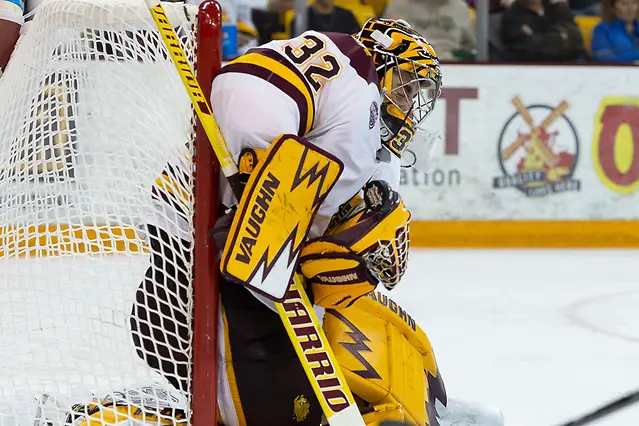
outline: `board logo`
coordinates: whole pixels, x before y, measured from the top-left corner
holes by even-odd
[[[511,101],[517,110],[507,121],[501,132],[498,143],[498,159],[503,176],[494,177],[493,184],[494,189],[516,188],[529,197],[537,197],[569,191],[580,191],[581,182],[573,178],[579,155],[579,141],[574,126],[565,114],[569,106],[564,100],[556,107],[544,105],[535,105],[525,106],[518,96]]]
[[[630,195],[639,189],[639,98],[633,97],[607,97],[602,99],[595,117],[592,148],[593,164],[599,178],[607,188],[616,193],[623,195]]]

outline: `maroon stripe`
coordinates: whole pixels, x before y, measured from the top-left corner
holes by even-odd
[[[295,73],[304,84],[309,94],[313,97],[313,92],[311,87],[304,76],[294,64],[279,53],[272,49],[264,48],[255,48],[250,50],[246,53],[257,53],[261,55],[265,56],[278,62],[285,66]]]
[[[308,93],[313,94],[311,87],[306,80],[303,75],[292,62],[287,59],[279,53],[272,49],[268,49],[264,47],[257,47],[245,53],[258,53],[263,56],[265,56],[274,60],[285,66],[296,74],[304,84],[308,90]]]
[[[358,75],[362,78],[369,84],[379,85],[379,77],[376,71],[372,57],[367,54],[365,50],[351,35],[348,34],[329,32],[324,33],[337,47],[350,61],[350,65],[354,68]]]
[[[298,136],[302,137],[305,136],[305,131],[307,123],[307,114],[308,108],[306,98],[302,92],[294,85],[272,71],[257,64],[239,63],[231,63],[222,68],[217,75],[228,73],[238,73],[251,75],[264,80],[276,87],[290,97],[297,104],[300,117],[298,132]]]
[[[313,122],[315,118],[314,92],[311,87],[306,78],[296,66],[282,55],[276,51],[272,49],[266,48],[258,48],[260,47],[251,49],[246,53],[256,53],[262,55],[278,62],[286,67],[298,76],[299,80],[303,83],[309,96],[311,97],[312,101],[312,108],[311,115]],[[310,128],[312,128],[312,122]]]

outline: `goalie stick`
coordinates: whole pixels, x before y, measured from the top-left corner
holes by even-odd
[[[563,423],[558,426],[581,426],[589,424],[594,421],[611,414],[639,401],[639,390],[636,390],[601,407],[579,418],[569,422]]]
[[[307,376],[330,426],[366,426],[353,397],[320,325],[318,319],[302,285],[302,277],[296,273],[284,301],[275,305]],[[179,40],[159,0],[145,0],[157,28],[187,91],[224,174],[239,201],[241,192],[238,168],[235,163],[212,113],[208,100],[206,99],[181,47]],[[307,322],[301,325],[314,328],[314,334],[318,339],[318,343],[308,344],[311,338],[308,332],[299,333],[300,318],[308,318]]]

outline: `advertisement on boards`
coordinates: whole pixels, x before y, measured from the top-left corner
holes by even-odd
[[[493,180],[493,189],[515,188],[530,198],[568,191],[579,191],[581,182],[574,177],[579,155],[579,139],[573,124],[565,113],[569,105],[563,100],[558,106],[538,105],[525,106],[520,97],[516,96],[511,100],[517,111],[508,119],[499,136],[499,146],[497,158],[502,174]]]
[[[564,220],[633,219],[639,217],[639,99],[621,96],[639,76],[639,69],[611,67],[444,65],[444,91],[426,125],[430,132],[439,131],[443,137],[433,155],[429,172],[425,174],[409,169],[402,170],[400,191],[415,220]]]
[[[631,195],[639,189],[639,97],[607,97],[600,100],[594,121],[594,129],[592,145],[592,159],[595,170],[602,183],[614,193],[625,195]]]

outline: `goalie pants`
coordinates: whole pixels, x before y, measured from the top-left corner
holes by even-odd
[[[278,315],[258,300],[245,288],[221,279],[219,287],[222,305],[218,342],[222,357],[218,370],[218,398],[228,424],[271,426],[319,425],[322,417],[321,408]],[[187,300],[188,285],[185,263],[190,261],[189,242],[172,236],[162,229],[149,225],[147,229],[151,252],[151,265],[138,289],[130,320],[133,341],[138,354],[149,366],[163,375],[177,389],[187,393],[189,363],[187,343],[189,339]]]

